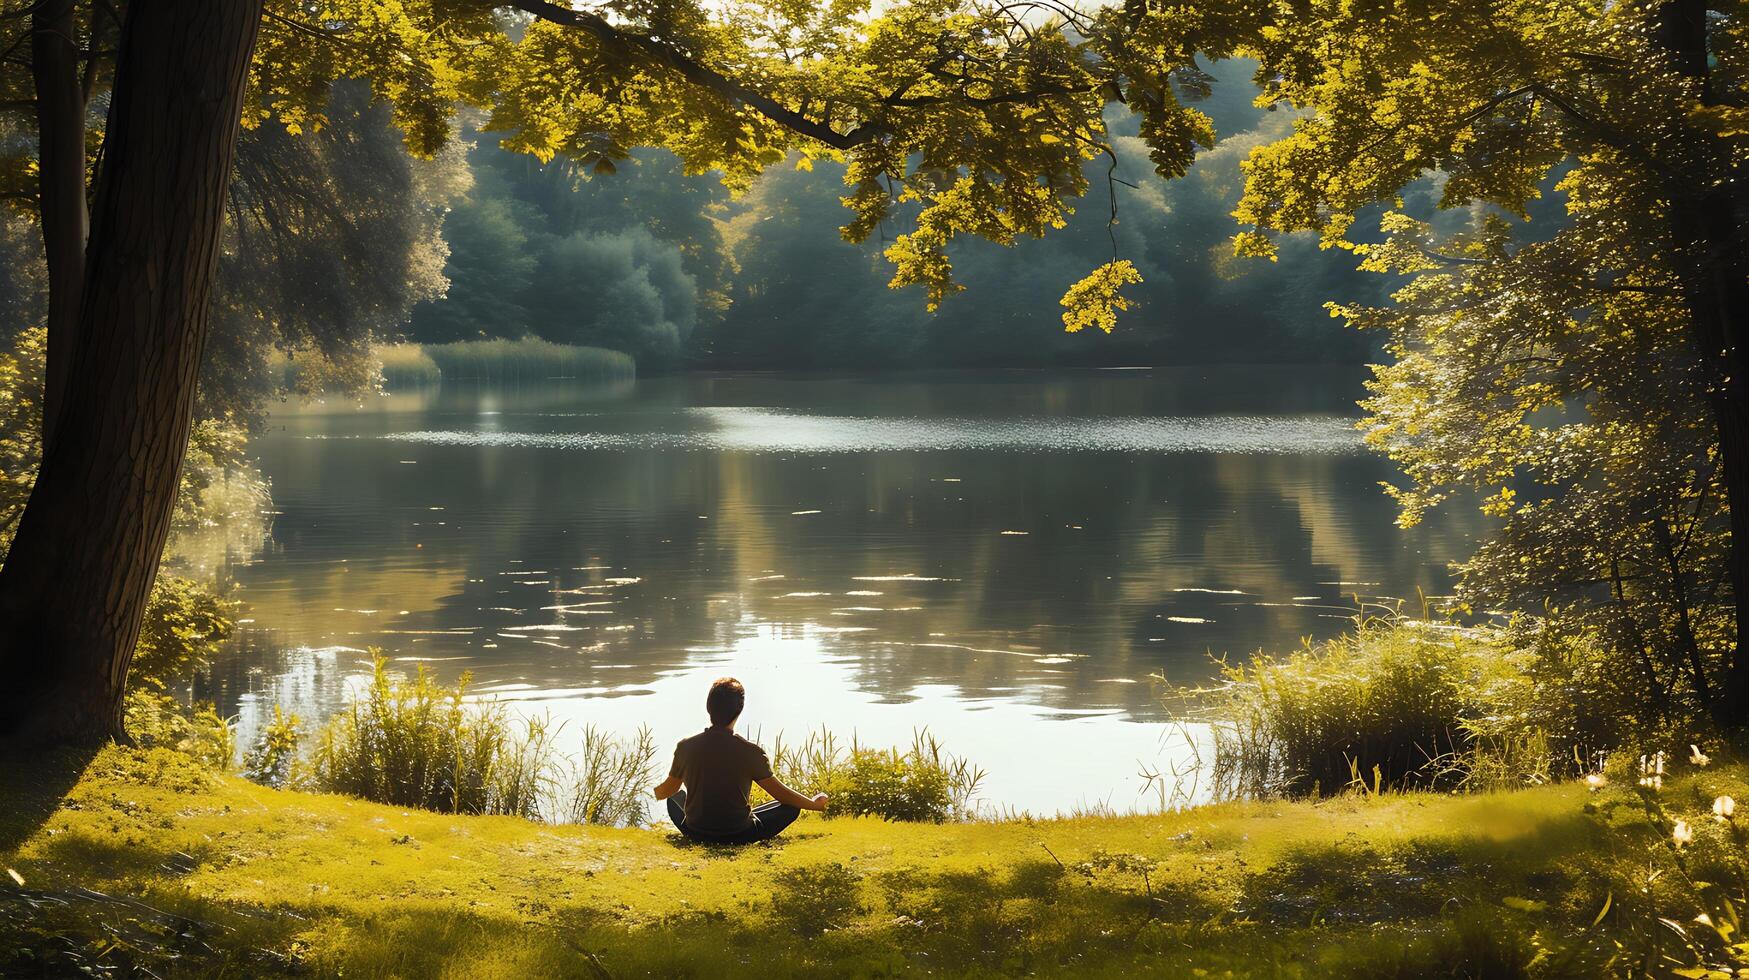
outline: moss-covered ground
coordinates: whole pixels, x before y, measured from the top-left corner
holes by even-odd
[[[149,968],[153,975],[303,975],[365,977],[877,976],[908,972],[962,975],[1512,976],[1534,959],[1540,973],[1586,974],[1603,945],[1589,925],[1612,888],[1605,865],[1645,854],[1646,835],[1587,816],[1583,787],[1559,786],[1485,795],[1348,797],[1316,803],[1234,803],[1167,815],[928,825],[805,816],[775,843],[733,849],[694,846],[663,830],[543,826],[516,818],[460,817],[388,807],[336,796],[277,791],[204,770],[173,752],[106,748],[59,786],[14,763],[0,777],[0,973],[58,975],[78,967]],[[1741,770],[1714,768],[1696,795],[1743,787]]]

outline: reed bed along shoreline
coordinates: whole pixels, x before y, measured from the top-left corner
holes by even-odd
[[[464,341],[442,344],[401,343],[376,345],[371,351],[376,364],[376,383],[388,390],[405,390],[436,386],[444,382],[522,383],[559,380],[598,381],[629,380],[637,375],[636,361],[630,355],[602,348],[556,344],[534,338]],[[280,358],[279,367],[283,385],[290,391],[311,387],[299,382],[307,369],[303,356]]]

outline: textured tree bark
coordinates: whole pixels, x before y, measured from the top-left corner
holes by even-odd
[[[1686,291],[1696,351],[1709,370],[1709,402],[1717,433],[1731,526],[1731,544],[1727,560],[1736,620],[1734,642],[1715,695],[1708,706],[1716,722],[1731,729],[1749,725],[1749,352],[1744,346],[1749,340],[1749,241],[1745,240],[1741,195],[1730,181],[1714,183],[1709,177],[1693,186],[1672,188],[1668,224],[1691,279]],[[1708,4],[1703,0],[1669,0],[1658,9],[1657,41],[1669,52],[1676,70],[1696,81],[1702,103],[1714,102],[1708,57]],[[1702,147],[1700,157],[1714,173],[1728,174],[1734,168],[1729,146]]]
[[[1749,725],[1749,353],[1744,346],[1749,337],[1749,254],[1743,241],[1736,196],[1727,189],[1715,189],[1693,201],[1672,206],[1672,229],[1695,247],[1690,261],[1700,265],[1699,281],[1690,291],[1689,302],[1696,344],[1703,357],[1712,361],[1709,400],[1718,439],[1730,519],[1731,543],[1727,558],[1735,616],[1734,644],[1710,708],[1716,722],[1732,729]]]
[[[47,320],[48,340],[43,420],[45,444],[52,436],[56,416],[64,400],[77,335],[87,231],[85,94],[82,86],[74,22],[74,0],[40,0],[32,14],[31,62],[38,129],[39,211],[49,283]]]
[[[136,0],[128,5],[87,254],[78,339],[69,368],[67,395],[0,579],[0,737],[18,743],[88,743],[121,734],[121,699],[142,615],[169,528],[188,436],[246,71],[262,11],[262,0]]]

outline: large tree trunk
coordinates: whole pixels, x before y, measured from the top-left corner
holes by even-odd
[[[1704,172],[1688,186],[1672,186],[1668,220],[1681,265],[1691,276],[1686,292],[1695,348],[1708,370],[1708,400],[1716,428],[1732,536],[1727,559],[1735,613],[1734,643],[1710,708],[1716,722],[1732,729],[1749,725],[1749,349],[1749,241],[1745,241],[1740,193],[1731,181],[1718,182],[1713,177],[1732,171],[1733,150],[1726,145],[1703,147],[1699,158]],[[1670,55],[1675,69],[1694,80],[1701,103],[1714,102],[1708,55],[1708,6],[1705,0],[1669,0],[1658,9],[1657,41]]]
[[[32,14],[31,62],[38,128],[39,212],[49,283],[47,320],[48,342],[43,418],[45,444],[51,439],[57,414],[64,402],[77,334],[87,230],[85,94],[82,87],[74,21],[74,0],[39,0]]]
[[[1733,647],[1711,707],[1716,722],[1732,729],[1749,725],[1749,354],[1744,345],[1749,339],[1749,248],[1745,247],[1737,217],[1737,195],[1720,188],[1695,199],[1671,205],[1672,230],[1694,248],[1687,261],[1696,265],[1697,281],[1689,290],[1689,305],[1696,346],[1711,361],[1709,402],[1718,440],[1732,533],[1726,560],[1736,619]]]
[[[262,0],[136,0],[128,5],[88,251],[77,342],[69,368],[67,395],[0,579],[0,736],[24,742],[85,742],[120,734],[121,697],[144,608],[170,525],[192,413],[246,71],[262,11]]]

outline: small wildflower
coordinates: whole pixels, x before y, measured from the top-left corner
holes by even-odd
[[[1727,822],[1733,819],[1735,806],[1734,799],[1729,796],[1721,795],[1715,799],[1712,809],[1715,819],[1720,822]]]
[[[1708,765],[1711,758],[1699,749],[1698,745],[1690,744],[1691,752],[1690,761],[1698,767],[1704,767]]]
[[[1586,785],[1590,791],[1596,792],[1608,785],[1608,778],[1602,773],[1595,772],[1587,775],[1584,780]]]
[[[1662,790],[1662,778],[1665,768],[1665,754],[1661,751],[1649,756],[1642,755],[1641,760],[1639,785],[1655,790]]]
[[[1678,849],[1693,842],[1694,834],[1689,823],[1684,820],[1676,820],[1672,832],[1672,841]]]

